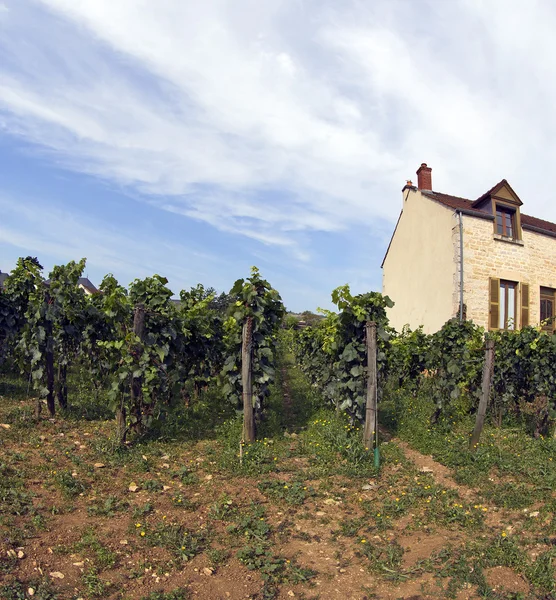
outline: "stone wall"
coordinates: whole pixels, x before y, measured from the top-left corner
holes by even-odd
[[[556,238],[536,233],[523,229],[521,241],[514,242],[502,240],[494,235],[493,221],[463,215],[464,241],[464,301],[467,306],[467,317],[479,325],[488,328],[489,314],[489,278],[494,277],[529,284],[530,303],[529,316],[531,325],[537,324],[540,319],[540,286],[556,289]],[[518,288],[518,326],[521,326],[521,294]]]

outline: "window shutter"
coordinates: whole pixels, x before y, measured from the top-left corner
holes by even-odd
[[[496,278],[490,278],[490,298],[489,321],[489,329],[493,330],[499,328],[499,309],[500,287],[500,280]]]
[[[525,327],[529,325],[529,284],[521,283],[521,328]]]
[[[553,305],[553,309],[552,314],[553,320],[551,324],[552,326],[552,331],[556,333],[556,291],[555,289],[553,296],[554,300]]]

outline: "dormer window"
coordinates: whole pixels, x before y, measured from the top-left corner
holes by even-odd
[[[506,180],[504,179],[495,186],[472,203],[471,208],[492,215],[494,218],[493,228],[494,238],[503,241],[523,245],[522,239],[520,209],[522,202]]]
[[[504,206],[496,205],[496,233],[505,237],[516,238],[516,211]]]

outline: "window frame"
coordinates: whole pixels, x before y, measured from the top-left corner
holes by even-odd
[[[499,299],[502,295],[502,289],[504,289],[504,303],[500,302],[499,305],[499,330],[514,331],[517,329],[517,309],[518,289],[519,283],[512,281],[500,279],[499,282]],[[513,326],[510,330],[508,326],[508,320],[509,306],[508,299],[509,297],[508,290],[512,289],[514,298],[513,303]],[[500,322],[503,314],[504,317],[503,327],[500,327]]]
[[[525,282],[516,281],[494,277],[489,277],[489,300],[488,323],[488,331],[502,330],[513,331],[529,326],[530,322],[530,284]],[[514,306],[513,329],[508,329],[509,295],[507,292],[510,288],[514,291]],[[503,328],[500,327],[500,319],[503,315]],[[555,311],[556,309],[556,295],[555,297]]]
[[[551,317],[552,321],[548,323],[541,326],[543,331],[550,332],[554,332],[556,328],[556,290],[541,285],[540,290],[539,313],[539,320],[541,324],[544,319],[542,317],[542,302],[550,302],[552,306],[552,313]]]
[[[497,198],[492,198],[493,229],[495,238],[508,241],[522,241],[521,221],[519,205],[506,200],[501,200]],[[498,212],[501,212],[502,224],[502,234],[498,230]],[[509,216],[512,235],[508,235],[507,220]]]

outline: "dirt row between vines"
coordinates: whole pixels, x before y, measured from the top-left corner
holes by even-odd
[[[13,494],[5,493],[0,510],[0,585],[36,591],[34,596],[12,596],[56,600],[105,598],[109,600],[164,600],[177,590],[186,590],[187,597],[203,599],[317,598],[335,600],[446,598],[453,573],[451,557],[469,542],[500,538],[501,531],[527,519],[515,511],[504,511],[481,500],[478,491],[456,483],[450,470],[396,438],[383,445],[384,462],[379,478],[363,480],[333,474],[314,478],[317,449],[308,445],[301,432],[290,431],[285,438],[257,442],[272,454],[276,447],[276,456],[262,465],[268,471],[258,476],[239,475],[219,462],[225,447],[219,439],[196,442],[154,442],[128,449],[128,455],[106,452],[114,423],[43,419],[38,425],[22,419],[1,430],[2,476],[14,481]],[[523,576],[511,569],[499,566],[484,570],[488,584],[505,599],[504,590],[535,598]],[[169,532],[176,528],[202,538],[192,557],[185,561],[173,540],[155,536],[158,531]],[[467,512],[484,514],[484,524],[474,528],[447,521],[450,511],[465,522]],[[264,582],[264,574],[272,573],[273,558],[282,562],[284,577],[273,585]],[[476,586],[466,583],[451,594],[458,599],[478,597]],[[258,562],[237,558],[243,549],[262,547]],[[21,413],[32,409],[32,401],[17,403]],[[256,529],[257,518],[269,525],[267,533]],[[284,406],[288,411],[292,401],[286,387]],[[446,513],[435,515],[434,506],[441,507]],[[247,518],[251,519],[249,528],[240,529]],[[42,586],[50,595],[40,596]],[[297,489],[299,499],[289,493]]]

